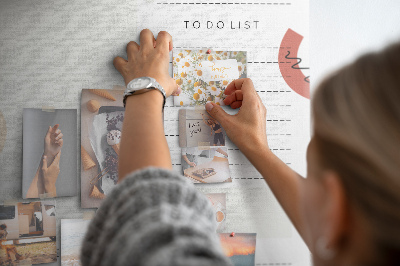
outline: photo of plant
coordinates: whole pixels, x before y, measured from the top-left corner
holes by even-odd
[[[224,106],[223,99],[225,98],[224,91],[227,85],[234,79],[247,77],[247,60],[245,51],[218,51],[196,50],[186,50],[178,49],[173,51],[173,76],[177,84],[181,86],[182,92],[178,96],[174,96],[174,105],[179,106],[184,106],[205,105],[208,100]],[[218,66],[213,68],[214,76],[205,78],[204,62],[211,63],[217,63],[216,66],[227,61],[227,65],[237,68],[237,75],[224,75],[224,69]],[[230,59],[234,59],[234,65]]]

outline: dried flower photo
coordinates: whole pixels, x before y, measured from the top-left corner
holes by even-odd
[[[243,78],[247,76],[246,58],[246,52],[242,51],[211,51],[207,54],[207,50],[183,50],[179,49],[173,51],[173,74],[177,84],[181,86],[183,92],[178,96],[174,96],[174,105],[180,106],[197,105],[203,105],[208,101],[212,101],[223,106],[223,99],[225,98],[224,91],[227,85],[234,79]]]

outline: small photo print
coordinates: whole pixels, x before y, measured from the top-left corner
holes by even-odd
[[[229,257],[232,262],[235,266],[251,265],[255,265],[255,260],[256,238],[256,233],[236,233],[232,236],[231,234],[227,233],[221,233],[219,235],[222,248],[226,256]]]
[[[193,147],[189,148],[182,148],[182,163],[183,174],[194,183],[211,183],[228,182],[232,182],[232,179],[230,177],[228,157],[227,149],[224,147],[209,147],[205,149],[197,147]]]
[[[82,242],[84,238],[91,220],[87,219],[62,219],[61,222],[61,266],[80,266],[81,264],[80,257],[80,253]]]
[[[215,216],[217,224],[217,232],[222,232],[225,230],[226,224],[226,194],[224,193],[208,193],[210,194],[206,194],[206,196],[210,201],[215,212]]]
[[[178,96],[174,96],[174,105],[179,106],[186,106],[203,105],[208,101],[212,101],[220,105],[224,105],[223,101],[225,97],[224,91],[229,83],[235,79],[247,77],[247,60],[245,51],[216,51],[198,50],[185,50],[177,49],[173,51],[173,74],[177,84],[181,86],[182,92]]]
[[[108,90],[100,89],[83,89],[81,97],[81,208],[98,208],[103,200],[110,191],[114,188],[118,181],[118,162],[121,134],[122,126],[124,117],[123,96],[123,90],[117,89]]]
[[[220,123],[213,118],[204,110],[185,109],[181,109],[179,112],[179,141],[180,147],[186,147],[209,146],[225,146],[225,132]]]
[[[0,255],[0,265],[24,265],[49,263],[57,261],[56,228],[56,217],[55,202],[49,201],[41,202],[19,203],[7,206],[4,205],[0,206],[0,244],[2,252]]]
[[[39,109],[32,109],[28,108],[23,110],[23,176],[22,189],[23,193],[22,198],[43,198],[67,196],[73,196],[77,195],[77,109],[56,109],[51,111]]]

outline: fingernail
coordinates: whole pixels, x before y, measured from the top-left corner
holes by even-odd
[[[182,91],[181,87],[179,84],[178,87],[177,94],[180,94]]]
[[[47,156],[44,155],[43,158],[46,159],[47,159]]]
[[[207,111],[211,111],[213,108],[214,107],[212,103],[211,102],[207,102],[205,106],[205,107]]]

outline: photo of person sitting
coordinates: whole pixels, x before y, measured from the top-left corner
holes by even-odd
[[[10,262],[22,260],[24,259],[24,257],[18,253],[15,246],[11,244],[6,245],[5,243],[7,240],[8,231],[7,230],[7,225],[5,224],[1,224],[0,227],[0,250],[7,254],[7,261],[5,262]],[[1,266],[3,264],[0,259]]]
[[[210,117],[210,118],[205,119],[203,114],[201,114],[204,122],[207,125],[211,128],[211,136],[214,132],[214,135],[213,146],[217,146],[219,141],[219,145],[221,146],[225,146],[225,140],[221,125],[215,120],[214,119]]]

